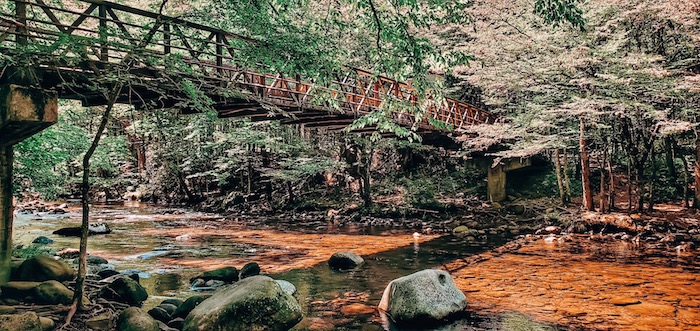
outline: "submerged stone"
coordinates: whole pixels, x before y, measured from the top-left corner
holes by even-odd
[[[33,312],[24,312],[26,313],[4,315],[0,315],[0,330],[3,331],[42,331],[42,330],[39,318],[37,314]]]

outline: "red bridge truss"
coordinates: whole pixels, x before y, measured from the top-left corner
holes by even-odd
[[[495,117],[467,103],[448,98],[437,101],[429,97],[421,101],[412,85],[353,68],[346,68],[329,83],[315,84],[300,77],[288,77],[280,73],[252,71],[241,67],[242,43],[255,42],[219,29],[110,2],[97,0],[79,0],[52,5],[40,0],[13,0],[14,12],[2,12],[0,18],[0,49],[12,67],[31,66],[43,87],[57,90],[60,98],[81,100],[85,105],[106,104],[104,89],[109,87],[101,83],[98,73],[117,70],[128,61],[129,86],[117,97],[117,102],[133,104],[138,108],[179,108],[184,112],[193,111],[191,98],[179,92],[167,93],[168,86],[177,86],[179,77],[191,79],[214,101],[213,106],[221,117],[250,117],[258,120],[279,119],[286,123],[334,129],[344,128],[354,120],[366,114],[383,109],[389,100],[410,109],[420,104],[425,111],[419,120],[413,112],[400,110],[391,112],[392,119],[401,125],[423,131],[436,130],[433,120],[446,123],[454,132],[461,132],[470,125],[493,122]],[[28,63],[12,63],[13,56],[21,54],[32,58]],[[2,71],[6,77],[11,71]],[[269,111],[276,108],[283,112]]]

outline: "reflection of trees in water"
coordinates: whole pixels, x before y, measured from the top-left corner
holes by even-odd
[[[151,294],[160,295],[168,293],[166,292],[176,291],[183,287],[181,283],[183,279],[181,274],[171,272],[158,275],[154,275],[154,286],[153,288],[155,292]]]

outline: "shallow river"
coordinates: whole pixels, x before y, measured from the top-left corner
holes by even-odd
[[[243,217],[224,220],[220,215],[188,212],[175,209],[166,209],[145,205],[102,205],[93,208],[92,222],[106,222],[114,232],[90,237],[88,250],[92,254],[106,258],[120,271],[138,272],[150,296],[145,308],[153,307],[166,297],[186,298],[197,292],[190,288],[189,279],[202,271],[227,266],[242,267],[246,262],[257,261],[264,272],[276,279],[288,280],[298,288],[297,296],[305,311],[305,318],[294,330],[414,330],[388,325],[376,312],[366,309],[377,305],[388,282],[395,278],[428,268],[454,269],[460,277],[456,281],[459,286],[478,286],[481,293],[467,293],[471,310],[481,310],[438,330],[516,330],[582,329],[581,322],[538,316],[538,320],[550,322],[535,323],[508,311],[524,311],[533,316],[537,316],[527,304],[528,299],[513,296],[523,289],[509,289],[502,283],[494,290],[489,279],[469,274],[471,267],[459,268],[465,259],[504,244],[507,240],[499,236],[490,236],[479,241],[469,241],[451,236],[424,235],[418,239],[412,238],[413,229],[363,229],[339,227],[327,222],[297,222],[293,220],[276,224],[268,224]],[[17,215],[15,221],[15,240],[17,244],[29,244],[35,238],[43,235],[56,240],[52,248],[78,247],[78,238],[52,236],[51,232],[62,227],[78,225],[80,216],[74,208],[73,213],[62,215]],[[330,270],[325,262],[334,251],[357,251],[367,262],[358,269],[346,273]],[[512,265],[493,266],[480,274],[501,269],[510,271],[517,260],[505,262]],[[500,303],[504,289],[512,291],[507,296],[521,301]],[[535,272],[540,262],[522,266],[524,273]],[[523,275],[513,274],[507,277],[517,278]],[[549,289],[559,293],[567,289]]]

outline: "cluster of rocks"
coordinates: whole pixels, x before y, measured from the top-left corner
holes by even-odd
[[[204,272],[190,279],[192,290],[208,290],[217,288],[227,284],[232,284],[242,279],[254,276],[259,275],[261,270],[257,262],[251,262],[244,265],[239,271],[236,267],[230,266]]]
[[[23,203],[15,209],[17,213],[26,214],[48,214],[53,215],[66,214],[68,206],[67,204],[49,204],[36,200],[25,203]]]

